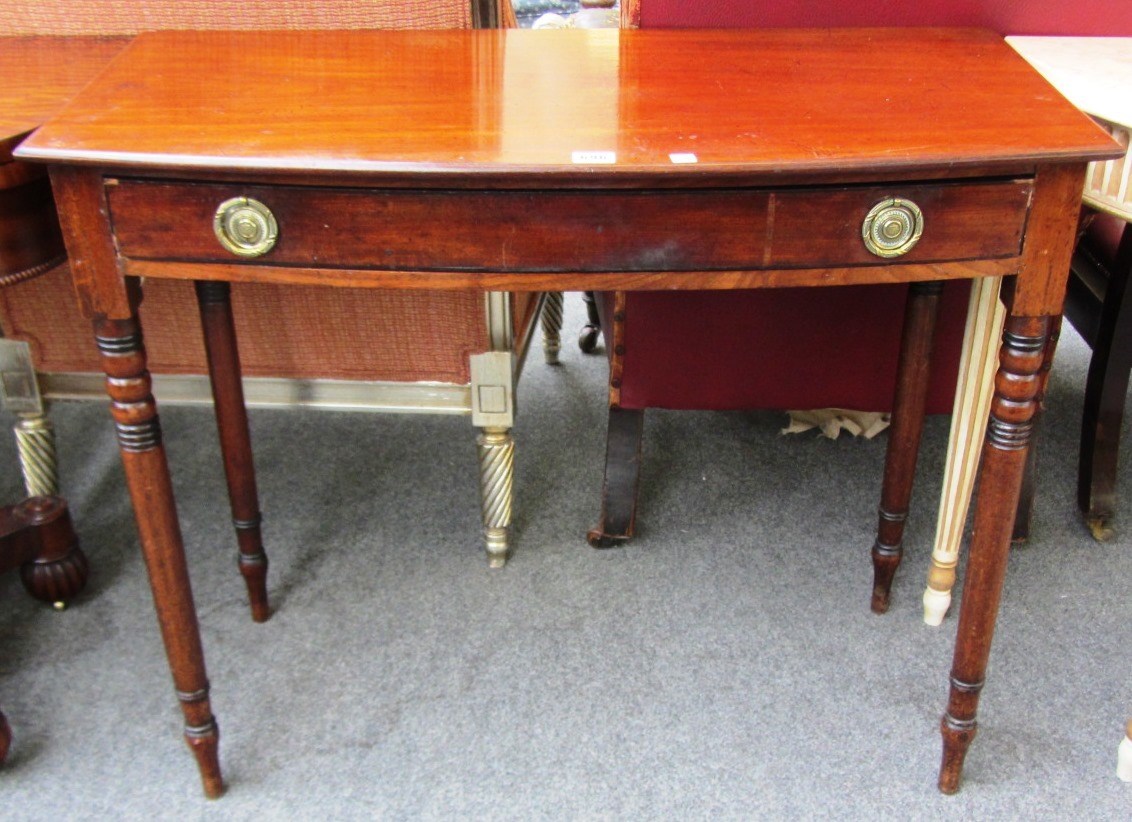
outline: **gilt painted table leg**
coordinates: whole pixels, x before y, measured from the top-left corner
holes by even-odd
[[[230,284],[218,281],[197,281],[195,285],[201,317],[218,429],[233,520],[238,542],[238,567],[246,582],[253,621],[265,622],[270,614],[266,584],[268,559],[262,543],[261,519],[250,435],[241,379],[241,371],[230,297]]]
[[[104,370],[127,484],[134,510],[158,619],[176,691],[185,721],[184,736],[197,761],[205,794],[213,799],[224,791],[218,756],[218,727],[210,707],[209,690],[197,618],[164,446],[136,312],[131,318],[118,320],[100,318],[95,320],[95,336]]]
[[[560,290],[546,293],[541,315],[541,325],[543,333],[543,343],[545,362],[549,364],[558,364],[561,347],[561,333],[563,322],[564,295]]]
[[[902,559],[902,543],[923,427],[926,398],[942,282],[921,282],[910,285],[905,314],[895,399],[886,457],[877,535],[872,551],[874,574],[871,608],[875,613],[887,612],[891,586],[895,572]]]
[[[1001,278],[992,277],[973,280],[951,424],[938,520],[927,585],[923,598],[925,624],[939,626],[950,606],[962,540],[990,408],[994,376],[997,366],[997,352],[1006,311],[1000,299]]]

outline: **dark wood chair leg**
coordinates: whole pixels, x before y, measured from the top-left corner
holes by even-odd
[[[139,323],[134,312],[129,319],[95,319],[95,336],[105,373],[126,481],[134,511],[164,645],[184,719],[184,737],[196,759],[205,795],[213,799],[224,793],[218,754],[219,730],[210,706],[208,683],[200,634],[170,476]]]
[[[253,621],[264,622],[270,615],[266,583],[268,559],[262,543],[261,518],[247,415],[242,387],[239,357],[230,299],[230,285],[225,282],[197,281],[195,285],[201,317],[218,429],[233,520],[238,542],[238,566],[247,586]]]
[[[588,541],[594,548],[608,548],[626,542],[634,533],[639,482],[644,410],[610,407],[608,420],[606,464],[602,494],[601,516],[598,525],[588,532]]]
[[[579,335],[578,343],[580,350],[584,353],[591,353],[596,350],[597,344],[601,330],[601,323],[593,292],[587,291],[582,293],[587,313],[587,323],[582,329]]]
[[[905,315],[892,420],[887,449],[877,536],[871,552],[875,574],[870,606],[875,613],[887,612],[893,578],[902,558],[902,543],[923,427],[932,353],[942,282],[923,282],[910,285]]]
[[[1125,304],[1128,294],[1128,281],[1132,273],[1132,228],[1126,226],[1122,235],[1114,266],[1108,277],[1086,383],[1080,447],[1078,479],[1078,505],[1094,537],[1102,541],[1112,537],[1111,521],[1114,517],[1118,455],[1122,423],[1132,361],[1132,316],[1128,315]]]

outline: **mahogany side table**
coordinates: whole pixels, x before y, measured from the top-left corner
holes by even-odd
[[[231,280],[366,287],[540,291],[784,287],[903,281],[918,283],[917,315],[929,329],[933,297],[942,279],[1008,276],[1015,280],[982,462],[981,484],[943,731],[940,790],[953,793],[971,740],[999,602],[1013,517],[1050,328],[1060,314],[1085,163],[1118,155],[1115,143],[1062,98],[998,37],[979,31],[905,30],[207,33],[172,32],[141,35],[108,69],[19,149],[18,157],[49,163],[77,291],[92,319],[167,654],[206,795],[222,793],[218,740],[178,520],[137,315],[141,278],[193,278],[204,290]],[[547,61],[576,65],[581,76],[561,96],[554,130],[533,119],[528,77]],[[889,463],[905,468],[914,446],[892,437]],[[616,105],[596,106],[590,90],[601,87]],[[901,526],[882,512],[882,530]],[[214,77],[241,78],[218,89]],[[894,571],[899,551],[881,559]]]

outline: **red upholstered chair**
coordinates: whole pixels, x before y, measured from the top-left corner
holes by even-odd
[[[793,291],[642,293],[607,293],[596,295],[611,364],[609,430],[601,520],[590,533],[591,544],[604,547],[628,539],[634,533],[643,412],[647,408],[699,409],[839,407],[883,412],[893,407],[902,311],[910,289],[901,285]],[[1121,0],[1072,5],[1056,0],[930,0],[912,5],[869,0],[728,0],[622,0],[622,24],[655,27],[919,26],[983,26],[1005,34],[1056,34],[1101,35],[1132,32],[1132,3]],[[943,293],[926,407],[928,413],[951,411],[966,303],[966,283],[949,283]],[[888,575],[900,558],[900,526],[873,549],[889,559]],[[906,512],[910,486],[885,502],[882,522],[902,519]],[[915,421],[909,425],[912,449],[919,441]]]

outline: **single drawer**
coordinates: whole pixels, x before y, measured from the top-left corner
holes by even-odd
[[[679,271],[825,267],[876,263],[884,259],[869,251],[862,238],[862,224],[872,208],[896,197],[916,203],[923,218],[922,234],[900,261],[929,262],[1014,256],[1019,253],[1032,186],[1028,180],[990,181],[826,188],[615,191],[552,191],[404,190],[166,182],[120,179],[107,181],[107,195],[120,254],[133,259],[229,263],[242,261],[269,265],[409,271]],[[223,246],[214,227],[218,206],[240,198],[257,201],[269,210],[274,236],[270,250],[248,258]],[[240,222],[251,240],[269,229]]]

